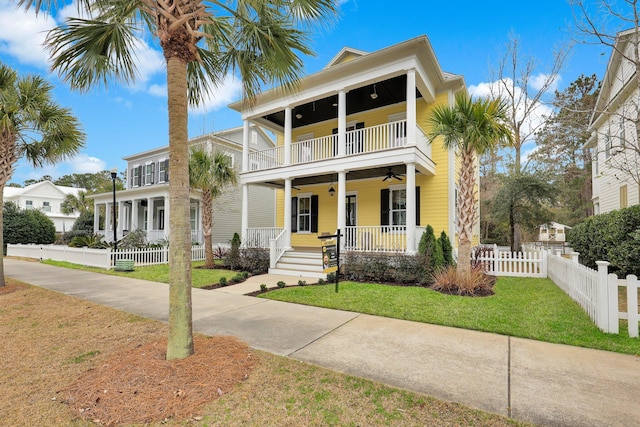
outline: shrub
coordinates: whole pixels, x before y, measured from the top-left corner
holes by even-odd
[[[438,244],[434,232],[432,225],[427,225],[426,230],[421,237],[419,244],[418,253],[425,258],[426,265],[433,270],[440,268],[444,265],[444,258],[441,244]]]
[[[442,231],[440,236],[437,241],[442,250],[444,266],[454,265],[453,254],[453,248],[451,242],[444,230]]]
[[[97,248],[105,248],[109,246],[102,240],[102,236],[95,234],[91,234],[89,235],[78,235],[72,238],[68,245],[68,246],[73,247],[87,247],[96,249]]]
[[[236,274],[232,279],[233,282],[238,283],[242,282],[244,279],[242,275],[243,274]]]
[[[320,285],[324,285],[326,283],[324,279],[323,278],[319,278],[318,280],[318,284]]]
[[[92,212],[87,211],[80,214],[76,220],[75,220],[73,225],[70,231],[84,231],[90,234],[94,234],[94,216]]]
[[[227,281],[226,277],[220,277],[219,281],[219,285],[223,287],[227,286]]]
[[[330,272],[332,273],[328,273],[326,277],[327,277],[326,279],[327,283],[335,283],[337,279],[337,276],[335,272]]]
[[[277,287],[280,288],[284,288],[286,285],[284,281],[278,281],[277,283]]]
[[[434,274],[434,281],[432,289],[442,293],[463,296],[486,296],[494,294],[493,287],[495,279],[487,275],[479,268],[472,268],[469,273],[461,274],[453,265],[440,270]]]
[[[234,233],[233,237],[230,242],[231,246],[230,250],[225,259],[225,266],[230,269],[233,270],[240,268],[241,264],[240,246],[241,242],[238,233]]]
[[[219,259],[221,260],[228,256],[229,250],[226,248],[221,246],[217,246],[213,248],[213,255],[215,259]]]
[[[124,249],[131,249],[145,247],[146,245],[146,231],[138,229],[130,232],[121,239],[118,243],[118,247]]]
[[[266,292],[267,290],[267,285],[263,283],[263,284],[260,285],[260,288],[261,292]]]
[[[65,232],[62,236],[62,240],[63,244],[65,244],[70,245],[71,241],[76,237],[85,237],[90,236],[94,233],[83,230],[73,230],[71,231]]]
[[[640,204],[631,207],[593,216],[569,230],[567,238],[570,244],[575,251],[580,253],[581,262],[588,267],[597,268],[596,260],[610,261],[610,271],[621,276],[631,274],[640,275]]]
[[[389,280],[394,283],[426,285],[432,281],[432,271],[425,261],[423,257],[419,255],[414,255],[398,254],[389,258],[390,266]]]
[[[270,255],[268,249],[258,248],[243,248],[240,252],[240,260],[239,267],[243,270],[250,272],[254,275],[267,274],[270,264]]]
[[[306,286],[306,281],[302,280],[298,280],[298,286]]]
[[[410,255],[400,254],[394,255],[374,253],[349,253],[346,258],[344,274],[346,280],[350,280],[364,282],[376,282],[380,283],[389,282],[406,284],[410,283],[423,285],[431,282],[431,275],[433,271],[426,262],[425,257],[418,255]]]
[[[50,244],[55,242],[55,227],[52,221],[42,212],[36,209],[21,209],[12,202],[6,202],[3,208],[3,232],[4,244],[27,244],[31,243],[38,244]]]

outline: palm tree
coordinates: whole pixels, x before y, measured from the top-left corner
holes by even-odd
[[[478,99],[474,100],[463,93],[458,93],[453,106],[443,105],[435,107],[432,111],[428,119],[431,129],[429,136],[432,141],[439,136],[443,136],[443,144],[446,149],[453,149],[460,158],[460,165],[458,169],[457,222],[458,242],[458,269],[461,274],[469,273],[471,266],[471,242],[474,225],[476,221],[477,206],[476,157],[487,152],[498,143],[511,141],[512,134],[506,122],[508,110],[505,103],[501,100]]]
[[[81,190],[76,194],[67,194],[60,207],[62,213],[66,214],[70,214],[76,212],[80,213],[93,212],[93,203],[86,197],[88,192]]]
[[[228,72],[236,71],[241,75],[244,99],[251,101],[260,89],[262,82],[281,84],[291,89],[304,68],[299,54],[312,54],[308,44],[308,30],[313,24],[326,22],[337,15],[335,0],[237,0],[233,1],[209,0],[77,0],[78,8],[90,15],[89,19],[71,18],[48,34],[47,43],[52,52],[54,69],[60,72],[73,88],[85,91],[97,84],[106,84],[112,79],[123,82],[133,82],[136,76],[135,48],[142,34],[155,35],[165,57],[167,74],[169,136],[170,214],[171,237],[169,251],[170,287],[167,359],[184,358],[193,353],[191,294],[191,238],[189,217],[188,130],[188,104],[199,105]],[[57,0],[13,0],[22,6],[50,10],[60,8],[64,3]]]
[[[53,87],[39,76],[31,75],[21,77],[13,70],[0,62],[0,248],[4,248],[3,233],[3,198],[4,188],[11,177],[16,162],[23,157],[35,167],[40,167],[47,163],[55,163],[77,154],[84,144],[85,136],[78,121],[67,108],[62,107],[53,101],[52,96]],[[5,286],[3,262],[3,254],[0,252],[0,286]]]
[[[205,268],[215,268],[212,241],[213,211],[213,200],[220,195],[225,186],[235,184],[237,180],[237,176],[236,172],[232,166],[230,157],[221,152],[210,153],[204,146],[196,146],[191,149],[189,165],[189,175],[191,187],[202,190],[202,223],[205,247]]]

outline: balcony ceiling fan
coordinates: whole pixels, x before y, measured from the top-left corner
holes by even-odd
[[[386,181],[390,179],[395,179],[401,181],[402,181],[402,176],[404,175],[394,173],[391,167],[389,167],[384,179],[382,180],[385,181]]]

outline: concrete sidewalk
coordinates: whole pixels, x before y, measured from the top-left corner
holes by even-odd
[[[193,328],[200,333],[235,335],[255,348],[410,390],[535,423],[556,426],[640,426],[640,357],[508,337],[499,335],[266,300],[235,294],[240,289],[232,286],[213,291],[193,289]],[[43,264],[12,259],[4,259],[5,274],[15,279],[150,318],[164,321],[168,320],[168,285],[140,280],[48,266]],[[258,276],[249,293],[273,278]]]

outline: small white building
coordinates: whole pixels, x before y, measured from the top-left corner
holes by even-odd
[[[86,191],[86,189],[54,185],[51,181],[42,181],[22,188],[14,187],[5,187],[3,195],[4,202],[12,202],[22,209],[38,209],[51,219],[55,227],[55,231],[61,233],[71,230],[72,226],[79,215],[78,211],[68,214],[62,213],[61,206],[67,195],[71,194],[78,196],[79,191]]]
[[[559,242],[563,243],[566,242],[566,231],[572,228],[561,223],[551,222],[550,223],[544,224],[539,227],[538,242],[549,243]]]

